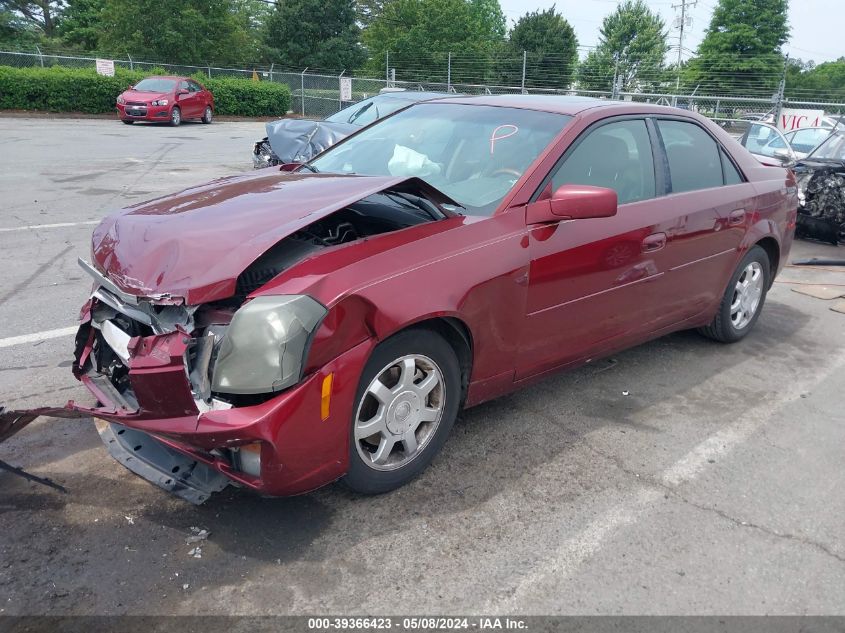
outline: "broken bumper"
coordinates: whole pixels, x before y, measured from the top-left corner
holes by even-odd
[[[184,362],[185,350],[190,339],[180,332],[170,334],[135,338],[130,345],[129,376],[132,397],[119,393],[106,377],[93,371],[78,376],[101,406],[89,408],[70,402],[63,408],[0,412],[0,431],[5,423],[10,429],[9,435],[40,415],[56,417],[94,417],[101,436],[112,455],[126,467],[151,482],[196,504],[232,482],[270,496],[286,496],[308,492],[342,477],[348,469],[350,421],[360,374],[375,342],[365,340],[312,373],[296,385],[258,404],[199,411],[194,400]],[[92,328],[85,322],[78,333],[76,368],[84,366],[93,336]],[[327,375],[332,374],[328,416],[325,410],[323,384]],[[253,456],[250,468],[244,469],[238,454],[248,446]]]

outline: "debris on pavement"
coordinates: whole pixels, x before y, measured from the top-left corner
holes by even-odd
[[[191,527],[190,530],[194,533],[186,538],[186,544],[191,544],[199,542],[207,539],[210,533],[207,529],[202,529],[198,527]]]
[[[201,547],[197,546],[189,551],[188,554],[190,556],[198,559],[202,557],[202,551]]]

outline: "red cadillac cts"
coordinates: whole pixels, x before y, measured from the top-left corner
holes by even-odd
[[[736,342],[753,329],[769,289],[792,244],[797,205],[795,179],[786,169],[763,166],[716,125],[689,111],[641,104],[546,96],[460,97],[414,105],[349,137],[305,165],[223,179],[118,211],[94,231],[91,262],[80,261],[95,282],[76,340],[74,372],[101,405],[7,412],[1,417],[9,434],[38,415],[93,416],[110,453],[131,470],[196,504],[233,482],[271,496],[304,493],[338,479],[360,493],[381,493],[405,484],[428,465],[446,441],[458,411],[525,386],[549,374],[678,330],[696,328],[715,341]]]
[[[116,103],[119,118],[126,124],[132,124],[137,121],[164,122],[177,127],[183,120],[197,119],[208,125],[212,122],[214,111],[214,101],[212,93],[194,79],[187,77],[165,76],[151,76],[142,80],[118,96]]]

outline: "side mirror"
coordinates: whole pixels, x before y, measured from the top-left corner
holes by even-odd
[[[177,91],[178,96],[179,95],[184,95],[189,94],[189,90],[184,88],[182,88]]]
[[[303,166],[303,163],[295,162],[285,163],[279,167],[279,171],[284,172],[293,172]]]
[[[555,191],[550,199],[542,200],[528,205],[526,212],[526,218],[527,224],[538,224],[564,220],[611,217],[617,214],[618,199],[616,191],[611,189],[586,185],[567,184],[562,186]]]

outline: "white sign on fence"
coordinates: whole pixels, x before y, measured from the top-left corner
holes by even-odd
[[[352,77],[340,77],[340,101],[352,101]]]
[[[789,108],[782,108],[780,117],[777,122],[777,126],[781,131],[786,132],[801,128],[816,127],[821,125],[824,114],[824,110],[795,109]]]
[[[101,59],[97,58],[95,61],[96,66],[96,70],[99,75],[110,76],[114,76],[115,72],[114,60]]]

